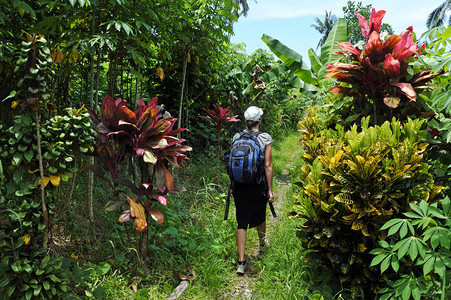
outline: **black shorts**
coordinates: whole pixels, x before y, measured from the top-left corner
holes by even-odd
[[[261,183],[245,184],[235,183],[233,193],[236,209],[236,217],[238,224],[238,229],[245,229],[255,227],[264,222],[266,218],[266,212],[267,198],[265,189],[265,185],[262,181]]]

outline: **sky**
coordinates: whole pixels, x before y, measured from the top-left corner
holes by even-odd
[[[290,48],[302,55],[306,63],[308,63],[308,50],[313,47],[314,51],[322,35],[310,25],[316,24],[315,20],[317,16],[320,20],[324,20],[326,10],[339,17],[343,17],[343,7],[347,5],[347,0],[256,0],[247,0],[250,8],[247,17],[241,16],[234,26],[234,36],[230,39],[234,43],[246,43],[246,53],[250,54],[260,47],[271,52],[261,38],[264,33],[277,39]],[[411,25],[418,37],[427,30],[426,21],[429,14],[445,0],[361,0],[354,3],[361,2],[363,7],[371,3],[373,8],[386,11],[383,22],[392,26],[395,34],[399,34]]]

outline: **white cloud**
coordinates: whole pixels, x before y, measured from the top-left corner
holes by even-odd
[[[335,12],[338,8],[341,13],[341,6],[337,4],[340,1],[318,1],[312,0],[308,1],[304,0],[257,0],[257,3],[249,0],[250,11],[249,12],[247,18],[251,20],[279,19],[300,17],[308,15],[319,15],[324,14],[326,10]]]
[[[324,16],[326,10],[331,12],[339,17],[343,17],[343,12],[342,8],[347,5],[347,0],[257,0],[257,4],[252,0],[248,0],[250,8],[247,18],[249,20],[264,20],[285,19],[312,16],[312,20],[316,17]],[[416,33],[423,33],[426,29],[426,20],[429,13],[443,2],[443,0],[399,0],[395,1],[391,0],[355,0],[354,3],[361,2],[364,6],[371,4],[377,10],[386,10],[386,14],[384,18],[383,22],[391,25],[396,34],[412,25]]]

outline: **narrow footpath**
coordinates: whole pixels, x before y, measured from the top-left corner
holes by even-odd
[[[226,296],[225,299],[254,299],[253,296],[252,286],[258,279],[258,267],[252,262],[259,259],[259,246],[257,244],[246,248],[247,263],[245,276],[235,276],[236,282],[235,287],[230,295]],[[288,164],[286,165],[282,174],[277,177],[275,181],[275,187],[274,191],[275,195],[274,207],[277,214],[278,218],[274,219],[268,210],[267,225],[267,236],[270,242],[274,229],[281,218],[285,216],[282,214],[289,189],[289,177],[288,170],[291,166],[297,153],[293,153],[292,158]],[[256,232],[252,232],[249,234],[256,234]]]

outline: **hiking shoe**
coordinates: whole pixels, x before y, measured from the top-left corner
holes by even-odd
[[[259,245],[259,254],[263,254],[266,248],[267,249],[268,249],[270,244],[269,245],[269,241],[266,237],[263,241],[263,243]]]
[[[245,272],[245,269],[246,261],[241,261],[243,262],[238,262],[237,273],[238,275],[243,276]]]

